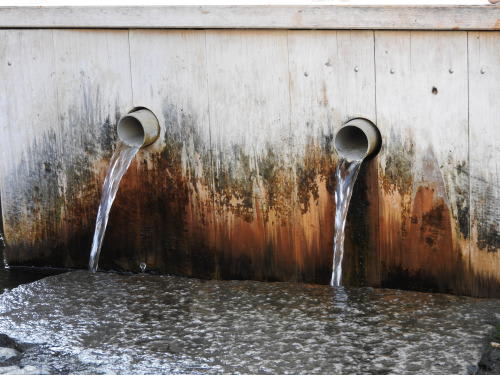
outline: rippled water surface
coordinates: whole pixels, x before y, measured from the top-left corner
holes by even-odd
[[[0,331],[22,342],[36,343],[23,354],[22,365],[35,365],[53,374],[379,374],[465,374],[469,366],[477,363],[484,342],[500,304],[499,300],[480,300],[442,295],[364,288],[348,289],[287,283],[264,283],[245,281],[206,281],[167,276],[105,274],[80,271],[48,277],[30,284],[21,285],[0,295]]]
[[[6,289],[10,289],[16,287],[21,284],[28,283],[38,280],[51,275],[59,274],[65,272],[65,271],[57,269],[47,268],[16,267],[8,269],[0,268],[0,293]]]

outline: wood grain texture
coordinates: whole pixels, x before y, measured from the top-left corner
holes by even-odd
[[[207,57],[209,74],[210,118],[214,165],[214,176],[216,196],[217,246],[225,266],[221,267],[222,276],[232,278],[295,279],[296,256],[291,251],[291,225],[288,219],[292,212],[292,196],[293,182],[289,167],[290,137],[290,104],[288,66],[287,31],[236,31],[230,32],[207,30]]]
[[[500,134],[500,108],[499,104],[500,92],[500,35],[496,33],[469,33],[469,63],[470,105],[469,109],[470,123],[470,179],[471,201],[471,250],[470,259],[471,271],[477,275],[474,284],[474,294],[486,296],[499,294],[500,272]]]
[[[0,94],[0,126],[2,134],[2,157],[1,180],[2,184],[1,195],[5,236],[17,251],[12,252],[13,257],[17,255],[32,259],[45,255],[49,252],[35,246],[38,241],[43,242],[48,238],[39,238],[44,234],[39,231],[40,222],[47,219],[48,210],[53,211],[52,205],[43,208],[43,202],[35,201],[34,193],[43,177],[43,156],[31,150],[33,143],[52,144],[44,130],[58,122],[57,114],[56,87],[54,79],[54,70],[55,60],[53,51],[53,34],[52,30],[20,31],[1,31],[0,41],[1,66],[0,64],[1,85]],[[8,247],[6,257],[11,258]],[[33,126],[34,119],[40,126]]]
[[[161,141],[141,153],[125,178],[112,213],[103,255],[103,266],[130,269],[141,261],[162,272],[209,277],[327,282],[331,266],[332,197],[332,174],[335,167],[331,142],[333,132],[350,114],[374,116],[373,32],[353,32],[325,33],[319,44],[310,46],[317,34],[257,31],[234,32],[212,31],[172,31],[134,31],[130,32],[134,105],[146,105],[160,116],[163,132]],[[313,117],[322,113],[320,121],[298,115],[310,106],[304,101],[306,86],[293,86],[307,76],[312,84],[307,92],[312,96],[317,88],[323,87]],[[323,57],[321,62],[304,61],[300,51],[306,48]],[[363,103],[346,99],[345,92],[361,96]],[[345,76],[348,71],[359,76],[351,82]],[[366,232],[357,232],[358,239],[368,236]],[[321,98],[331,103],[325,109]],[[355,62],[363,71],[354,72]],[[357,255],[353,255],[352,263],[357,264]]]
[[[0,28],[226,28],[295,29],[367,29],[458,30],[500,30],[500,7],[490,6],[403,5],[389,6],[377,5],[371,6],[362,6],[315,4],[311,5],[228,5],[147,6],[143,7],[110,6],[56,7],[0,7]]]
[[[108,267],[117,266],[126,269],[138,269],[139,262],[145,262],[148,266],[164,272],[203,277],[214,277],[214,242],[213,183],[209,120],[207,70],[204,31],[154,30],[130,30],[130,50],[133,86],[134,106],[147,106],[158,116],[162,130],[160,140],[139,153],[123,183],[121,194],[117,199],[114,214],[110,219],[109,237],[105,244],[110,255],[107,257]],[[122,254],[117,261],[116,253]]]
[[[354,192],[346,232],[345,284],[368,285],[441,291],[480,296],[499,296],[498,125],[499,33],[467,32],[295,30],[0,30],[0,142],[0,190],[8,257],[12,264],[86,266],[104,173],[116,140],[114,126],[119,116],[135,106],[145,106],[157,113],[161,126],[160,140],[139,153],[125,176],[110,217],[100,263],[103,269],[139,270],[141,261],[155,271],[207,278],[285,280],[327,283],[331,269],[334,210],[333,175],[337,160],[333,150],[333,134],[343,123],[354,117],[367,117],[380,127],[384,144],[379,156],[365,163]]]
[[[125,108],[131,105],[129,58],[122,59],[122,51],[128,51],[127,32],[27,30],[3,30],[0,44],[2,85],[0,96],[3,109],[0,120],[3,137],[1,186],[4,228],[8,246],[6,250],[7,257],[12,264],[27,262],[32,265],[75,265],[82,266],[86,264],[104,174],[114,141],[114,124]]]
[[[383,146],[380,156],[379,183],[381,195],[380,200],[380,232],[381,272],[382,285],[421,288],[462,293],[471,291],[467,275],[469,224],[468,134],[467,35],[461,32],[376,32],[377,116],[378,125],[383,135]]]

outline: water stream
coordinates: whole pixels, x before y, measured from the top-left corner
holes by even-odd
[[[352,161],[342,158],[337,165],[336,174],[336,180],[335,201],[336,205],[335,220],[334,249],[332,277],[331,280],[331,286],[340,286],[342,275],[342,262],[344,250],[345,226],[347,214],[355,182],[363,160],[356,160]]]
[[[111,159],[109,167],[105,179],[100,203],[97,216],[95,229],[89,262],[89,269],[93,272],[97,272],[99,256],[109,216],[109,213],[116,195],[121,180],[129,167],[132,160],[138,151],[139,147],[131,147],[123,143],[119,143]]]

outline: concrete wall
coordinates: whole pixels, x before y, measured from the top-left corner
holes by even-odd
[[[378,125],[384,139],[380,155],[365,164],[355,190],[347,226],[345,283],[433,290],[480,296],[500,296],[500,146],[500,105],[500,32],[450,31],[174,30],[126,30],[0,29],[0,185],[7,258],[10,264],[86,267],[104,174],[116,140],[115,121],[134,106],[146,106],[158,115],[163,130],[159,141],[138,155],[124,178],[111,214],[100,262],[101,268],[138,271],[141,261],[156,271],[208,278],[243,278],[328,283],[331,269],[334,209],[333,172],[337,162],[332,143],[334,131],[352,117],[366,117]]]

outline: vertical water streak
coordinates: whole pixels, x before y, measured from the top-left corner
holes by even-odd
[[[129,167],[132,160],[138,151],[139,147],[131,147],[122,143],[119,143],[111,159],[110,163],[104,183],[99,207],[97,215],[95,230],[93,240],[89,262],[89,269],[93,272],[97,272],[99,256],[108,220],[110,210],[116,195],[121,179]]]
[[[3,231],[0,231],[0,251],[2,255],[3,261],[3,268],[5,269],[9,269],[10,267],[8,263],[7,257],[5,252],[6,246],[3,234]],[[0,267],[1,269],[1,265]]]
[[[331,286],[340,286],[342,275],[342,262],[344,250],[345,225],[349,204],[352,194],[353,188],[363,160],[356,160],[352,161],[342,158],[339,162],[336,169],[336,181],[335,200],[336,206],[335,219],[335,223],[333,266],[331,282]]]

